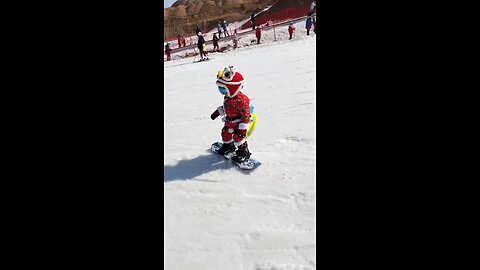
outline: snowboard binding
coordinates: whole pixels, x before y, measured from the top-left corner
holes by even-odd
[[[240,145],[236,152],[235,151],[235,156],[232,157],[232,160],[238,163],[243,163],[248,161],[251,155],[251,154],[248,149],[248,145],[246,141],[241,145]]]

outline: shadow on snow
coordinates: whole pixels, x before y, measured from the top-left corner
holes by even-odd
[[[218,170],[223,170],[232,168],[233,164],[229,161],[220,156],[210,154],[208,155],[203,155],[190,159],[181,160],[175,165],[164,165],[164,182],[169,182],[175,180],[188,180],[194,178],[203,174]]]

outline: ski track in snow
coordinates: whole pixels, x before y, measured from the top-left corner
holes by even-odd
[[[222,54],[212,54],[213,61],[192,64],[192,58],[163,63],[165,67],[164,172],[164,263],[165,269],[174,270],[180,269],[213,270],[217,269],[268,270],[316,269],[316,188],[315,89],[315,37],[307,38],[248,47]],[[253,171],[243,171],[221,156],[210,153],[208,149],[213,142],[221,140],[220,133],[223,123],[219,118],[212,122],[210,115],[222,102],[223,98],[219,93],[215,84],[217,71],[230,64],[245,77],[245,85],[243,91],[250,98],[258,117],[258,124],[249,141],[249,146],[253,158],[261,161],[262,165]]]

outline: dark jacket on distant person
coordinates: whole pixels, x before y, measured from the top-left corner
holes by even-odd
[[[306,29],[311,29],[313,23],[312,22],[312,18],[309,16],[306,21]]]
[[[205,43],[205,40],[203,34],[202,35],[200,31],[200,34],[198,36],[198,44],[201,45]]]

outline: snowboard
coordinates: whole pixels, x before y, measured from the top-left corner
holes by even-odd
[[[222,156],[226,157],[225,158],[230,160],[240,168],[246,170],[252,170],[256,168],[261,165],[261,162],[251,158],[245,162],[239,163],[231,159],[235,155],[233,151],[230,153]],[[218,150],[222,148],[223,143],[221,142],[216,142],[211,145],[211,151],[219,155]]]

